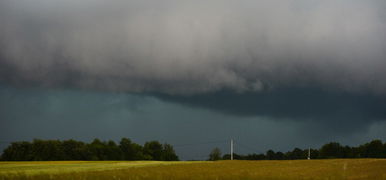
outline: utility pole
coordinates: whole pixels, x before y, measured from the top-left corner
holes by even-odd
[[[306,159],[310,160],[310,147],[308,150],[308,158]]]
[[[231,150],[230,148],[231,154],[231,160],[233,160],[233,139],[231,139],[230,146]]]

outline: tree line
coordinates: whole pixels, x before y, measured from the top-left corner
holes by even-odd
[[[46,140],[36,139],[31,142],[25,141],[11,143],[3,152],[0,158],[0,160],[7,161],[43,161],[66,160],[146,160],[169,161],[178,161],[179,159],[174,150],[173,146],[167,143],[163,144],[157,141],[151,141],[147,142],[142,146],[139,144],[133,142],[127,138],[122,138],[118,144],[111,140],[107,141],[102,141],[98,139],[94,139],[91,143],[87,143],[70,139],[71,140]]]
[[[370,142],[356,147],[344,146],[337,142],[331,142],[324,145],[318,149],[310,149],[310,159],[319,159],[342,158],[386,158],[386,143],[383,144],[381,140],[374,140]],[[244,160],[286,160],[303,159],[307,159],[309,149],[294,148],[292,151],[284,152],[269,150],[265,153],[256,154],[256,153],[245,155],[233,154],[233,159]],[[223,159],[225,160],[230,159],[230,154],[226,154],[221,157],[221,152],[219,148],[214,148],[211,152],[209,156],[209,160],[219,160]]]

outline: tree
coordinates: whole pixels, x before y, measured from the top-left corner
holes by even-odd
[[[114,141],[102,141],[98,139],[95,139],[89,144],[73,140],[72,139],[63,141],[57,140],[43,140],[35,139],[32,143],[28,142],[16,142],[12,143],[5,149],[1,155],[1,160],[16,161],[14,160],[23,161],[67,160],[157,160],[174,161],[178,160],[178,156],[176,154],[172,145],[168,144],[161,145],[158,141],[153,141],[145,143],[145,147],[135,143],[131,142],[131,140],[126,138],[122,138],[118,146]]]
[[[386,141],[383,146],[383,153],[385,159],[386,157]]]
[[[91,155],[90,160],[108,160],[107,153],[105,152],[106,150],[106,144],[102,142],[102,141],[98,139],[94,139],[88,146],[88,150],[90,151]]]
[[[274,151],[270,149],[270,151],[269,149],[266,153],[266,159],[269,160],[274,160],[275,158],[275,152]]]
[[[14,142],[4,150],[2,156],[2,160],[9,161],[20,161],[31,160],[33,159],[32,154],[32,144],[28,142],[24,141],[22,142]]]
[[[283,153],[279,151],[275,153],[275,159],[277,160],[281,160],[285,159],[285,157],[284,153]]]
[[[144,152],[144,148],[140,145],[136,143],[132,143],[133,153],[133,160],[152,160],[152,156],[149,155]]]
[[[163,151],[162,143],[161,145],[158,141],[149,141],[151,142],[146,142],[144,146],[144,152],[145,154],[150,156],[151,158],[151,160],[158,160],[156,161],[162,160],[161,158]]]
[[[249,154],[244,158],[247,160],[262,160],[266,159],[266,156],[263,154]]]
[[[352,158],[354,157],[353,150],[351,147],[346,145],[347,146],[341,147],[342,154],[342,158]]]
[[[213,149],[209,155],[209,160],[213,161],[220,160],[221,160],[221,154],[222,154],[219,148],[217,148],[217,147]]]
[[[319,150],[317,149],[311,149],[310,152],[310,156],[311,154],[310,158],[313,159],[317,159],[319,156]]]
[[[119,144],[119,148],[121,149],[122,155],[122,159],[125,160],[132,160],[136,159],[134,157],[134,151],[131,140],[127,138],[122,138]]]
[[[174,150],[173,146],[170,145],[165,143],[163,146],[162,157],[161,155],[161,160],[166,161],[178,161],[179,159]]]
[[[352,147],[351,150],[353,159],[354,158],[361,158],[365,157],[364,154],[364,150],[363,146],[358,146],[360,147]]]
[[[85,160],[89,159],[87,157],[86,147],[85,143],[78,141],[77,141],[70,139],[71,140],[66,140],[62,142],[62,147],[64,154],[64,160]]]
[[[35,139],[32,144],[32,160],[39,161],[59,160],[64,160],[65,158],[65,154],[64,154],[62,146],[61,141],[57,140],[43,140]]]
[[[117,146],[115,142],[110,140],[110,141],[107,142],[107,145],[105,149],[105,152],[108,160],[121,160],[122,158],[122,153],[121,149]]]
[[[323,158],[342,158],[343,156],[343,148],[339,143],[335,142],[333,142],[323,145],[321,149],[320,150],[320,157]]]
[[[379,158],[386,157],[385,154],[383,144],[381,140],[374,140],[369,143],[366,143],[364,146],[364,156],[366,157],[375,158]]]
[[[306,155],[305,151],[302,150],[298,148],[295,148],[292,152],[293,158],[296,159],[306,159],[307,155]]]
[[[120,142],[119,147],[121,149],[122,155],[122,159],[125,160],[150,160],[153,158],[149,155],[145,155],[144,150],[144,148],[140,145],[132,142],[130,139],[126,138],[122,138]]]

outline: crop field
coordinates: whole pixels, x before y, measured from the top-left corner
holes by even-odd
[[[371,180],[382,179],[386,179],[386,159],[334,159],[332,160],[297,160],[267,161],[217,161],[213,162],[205,161],[189,161],[173,162],[151,161],[63,161],[37,162],[0,162],[0,179],[75,179],[113,179],[156,180],[192,179],[203,180],[226,180],[235,179],[239,180],[258,179],[367,179]]]

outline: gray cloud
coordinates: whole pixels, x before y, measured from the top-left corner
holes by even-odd
[[[258,91],[283,87],[316,87],[329,90],[386,94],[386,59],[386,2],[371,0],[367,1],[351,0],[334,1],[300,0],[281,1],[277,0],[243,0],[239,1],[221,0],[208,1],[146,0],[118,0],[114,1],[92,0],[34,0],[2,0],[0,6],[0,81],[16,85],[27,85],[49,87],[70,87],[130,92],[157,92],[169,94],[199,94],[227,89],[237,92]]]

